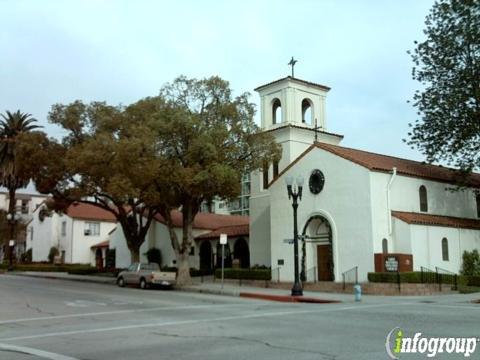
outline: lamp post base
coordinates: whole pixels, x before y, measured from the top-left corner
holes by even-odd
[[[300,284],[299,283],[295,283],[292,288],[291,291],[291,295],[294,296],[303,296],[303,290]]]

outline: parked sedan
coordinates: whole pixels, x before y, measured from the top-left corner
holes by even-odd
[[[127,268],[129,269],[123,271],[118,274],[117,281],[118,286],[123,287],[130,284],[133,285],[137,285],[142,289],[146,289],[154,285],[165,286],[170,287],[174,285],[176,281],[176,272],[161,272],[158,263],[133,263]]]

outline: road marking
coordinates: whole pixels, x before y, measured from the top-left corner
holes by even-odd
[[[0,351],[4,350],[16,352],[25,354],[38,356],[46,359],[53,360],[79,360],[79,359],[59,354],[49,352],[41,350],[30,348],[22,346],[17,346],[5,344],[0,344]]]
[[[98,302],[85,300],[76,300],[72,302],[65,302],[67,306],[76,307],[80,307],[99,306],[107,306],[107,304],[102,302]]]
[[[210,308],[233,307],[243,307],[252,306],[252,304],[243,304],[239,303],[237,304],[221,304],[197,305],[175,306],[168,306],[149,308],[142,309],[120,310],[114,311],[96,312],[75,314],[61,315],[56,315],[44,317],[24,318],[21,319],[7,320],[0,321],[0,325],[35,321],[39,321],[60,319],[75,318],[93,316],[101,316],[134,313],[149,312],[169,310],[181,310]]]
[[[74,335],[107,332],[135,329],[184,325],[206,323],[222,321],[226,321],[280,316],[294,315],[310,313],[318,313],[340,311],[359,310],[367,308],[376,308],[380,307],[391,306],[391,304],[377,304],[373,305],[358,305],[343,307],[329,308],[325,308],[321,310],[298,310],[271,312],[256,314],[248,313],[250,314],[228,316],[224,317],[189,320],[152,323],[120,326],[115,327],[91,329],[93,328],[78,330],[39,334],[35,335],[11,337],[12,338],[0,338],[0,341],[13,341],[35,339],[53,337]],[[397,305],[408,305],[413,303],[402,303]]]

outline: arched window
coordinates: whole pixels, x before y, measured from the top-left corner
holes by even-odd
[[[312,106],[311,102],[307,99],[304,99],[302,102],[302,122],[311,125],[312,123]]]
[[[277,98],[273,100],[272,105],[272,124],[278,124],[282,122],[282,112],[281,103],[279,99]]]
[[[449,255],[448,242],[447,238],[443,238],[442,241],[442,257],[443,261],[449,261]]]
[[[428,207],[427,190],[425,186],[423,184],[419,189],[420,208],[420,211],[424,212],[428,212]]]
[[[476,197],[476,201],[477,213],[477,217],[479,217],[480,219],[480,194],[477,194]]]
[[[385,237],[382,241],[382,253],[384,254],[388,254],[388,242],[386,238]]]

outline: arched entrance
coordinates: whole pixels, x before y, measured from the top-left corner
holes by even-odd
[[[212,270],[212,248],[211,244],[209,240],[206,240],[201,243],[200,248],[199,254],[200,258],[200,270]]]
[[[237,239],[234,245],[234,259],[238,259],[240,262],[240,267],[243,268],[249,268],[250,266],[250,258],[249,249],[247,241],[243,238],[238,238],[240,239]]]
[[[303,281],[310,280],[311,275],[309,269],[306,269],[307,245],[312,251],[311,261],[315,264],[314,269],[316,273],[317,280],[322,281],[334,281],[334,269],[332,235],[332,230],[329,221],[324,217],[320,215],[316,215],[309,218],[304,227],[302,233],[306,241],[302,242],[301,276]]]

